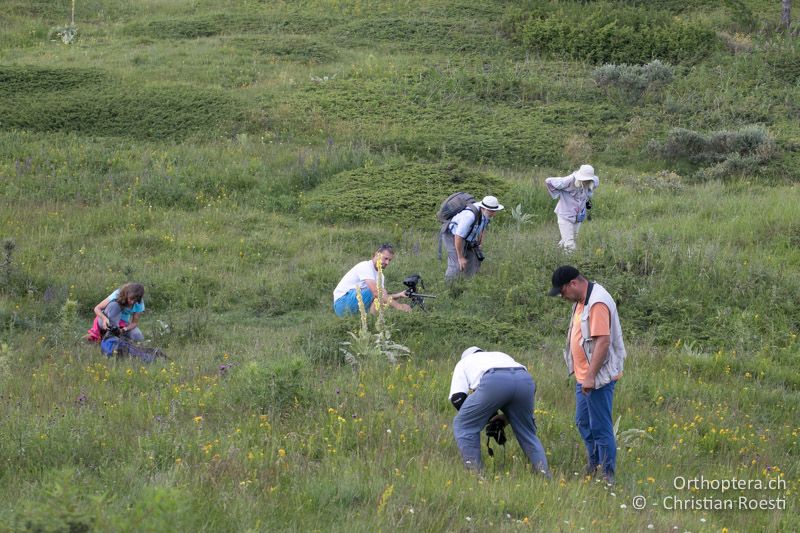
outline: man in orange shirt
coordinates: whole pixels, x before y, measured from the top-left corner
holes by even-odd
[[[576,424],[587,450],[587,475],[594,475],[601,465],[603,477],[608,484],[613,484],[616,470],[616,445],[614,436],[612,414],[613,396],[616,383],[622,374],[624,360],[626,355],[621,327],[615,302],[608,292],[601,285],[589,281],[573,266],[565,265],[557,268],[553,274],[550,296],[559,296],[574,303],[567,335],[564,357],[569,373],[576,375]]]

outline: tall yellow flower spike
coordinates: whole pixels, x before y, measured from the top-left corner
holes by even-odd
[[[356,285],[356,295],[361,321],[361,326],[363,331],[367,331],[367,315],[360,287]]]
[[[383,284],[382,262],[379,260],[376,265],[378,272],[378,279],[376,284],[377,288],[377,294],[375,302],[376,309],[379,313],[382,309]]]

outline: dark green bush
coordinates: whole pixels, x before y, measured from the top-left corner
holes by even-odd
[[[253,18],[249,19],[222,14],[185,18],[174,18],[131,23],[125,27],[124,32],[129,35],[140,37],[148,37],[158,39],[189,39],[216,35],[227,32],[238,32],[257,29],[258,25]]]
[[[395,163],[377,167],[367,167],[341,173],[324,182],[303,198],[301,210],[305,216],[328,222],[346,221],[369,222],[384,224],[391,223],[429,227],[437,225],[435,214],[441,202],[452,192],[464,190],[479,198],[488,194],[500,196],[508,190],[508,186],[496,177],[470,170],[454,164]]]
[[[262,34],[269,36],[277,32],[300,34],[319,35],[339,23],[340,19],[324,16],[317,16],[297,13],[277,16],[250,11],[246,13],[219,13],[190,17],[150,20],[145,22],[139,21],[128,24],[123,30],[126,35],[159,39],[189,39],[219,35],[230,35],[248,33]]]
[[[293,60],[323,63],[335,60],[339,56],[335,48],[316,39],[295,35],[265,35],[260,36],[232,38],[228,42],[237,49],[249,51],[264,55],[271,55]]]
[[[28,17],[53,18],[60,16],[64,16],[67,12],[67,4],[64,2],[55,2],[51,0],[7,0],[4,4],[4,13],[11,15],[20,15]]]
[[[343,44],[373,46],[377,43],[389,43],[404,50],[413,50],[419,52],[446,51],[491,53],[499,51],[505,43],[498,38],[493,28],[486,24],[475,23],[475,19],[462,19],[427,17],[419,19],[382,17],[356,20],[334,29],[335,40]]]
[[[706,56],[716,44],[714,32],[696,23],[674,20],[668,13],[617,6],[605,3],[590,6],[572,6],[555,8],[545,5],[521,16],[519,21],[512,26],[516,37],[526,49],[537,53],[587,61],[591,63],[617,63],[642,64],[657,59],[673,63],[694,62]]]
[[[349,131],[348,140],[367,140],[373,149],[393,151],[425,160],[457,158],[466,161],[504,166],[539,164],[557,165],[561,163],[562,138],[577,125],[584,128],[587,123],[604,123],[625,113],[624,109],[604,103],[596,105],[559,101],[541,105],[535,102],[523,113],[517,105],[496,104],[476,106],[474,96],[459,97],[460,92],[430,92],[431,83],[412,80],[374,80],[346,79],[328,83],[312,84],[292,94],[280,104],[292,110],[274,119],[276,128],[319,134],[319,126],[310,117],[322,117],[329,129]],[[271,101],[264,106],[276,106]]]
[[[234,122],[239,114],[232,98],[222,92],[190,86],[125,87],[115,85],[109,87],[83,91],[79,89],[61,92],[46,92],[39,94],[18,93],[13,96],[0,99],[0,128],[49,132],[58,131],[69,131],[101,136],[123,136],[144,139],[182,138],[191,134],[215,132]]]
[[[37,92],[57,92],[84,87],[101,85],[108,81],[108,76],[102,70],[87,68],[50,68],[26,66],[16,66],[0,65],[0,97],[9,97]]]
[[[705,134],[681,128],[673,128],[668,134],[664,142],[652,142],[650,148],[669,161],[676,162],[686,162],[696,167],[711,167],[700,170],[696,177],[702,179],[721,178],[732,175],[740,175],[754,172],[776,155],[777,150],[774,140],[765,128],[758,126],[749,126],[736,131],[718,131]]]

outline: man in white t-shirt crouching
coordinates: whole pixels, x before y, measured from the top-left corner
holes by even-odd
[[[495,351],[485,352],[476,345],[464,350],[454,370],[452,378],[449,399],[458,412],[453,421],[454,436],[465,465],[469,469],[480,471],[482,467],[480,441],[480,431],[491,421],[500,420],[509,422],[520,445],[535,471],[550,479],[551,475],[543,446],[538,437],[533,413],[534,409],[535,383],[525,367],[503,352]]]
[[[341,317],[350,314],[358,314],[359,312],[356,288],[360,288],[361,295],[365,309],[372,313],[376,312],[375,302],[379,285],[381,289],[383,305],[388,305],[406,313],[411,311],[410,305],[398,302],[397,299],[406,297],[405,290],[391,295],[386,292],[383,275],[379,275],[378,263],[384,271],[391,262],[394,256],[393,246],[389,244],[383,244],[375,252],[372,259],[363,261],[357,264],[346,273],[336,287],[333,293],[333,307],[336,315]]]

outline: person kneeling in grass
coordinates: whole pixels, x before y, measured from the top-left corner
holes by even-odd
[[[338,284],[333,293],[333,308],[336,315],[341,317],[351,314],[359,314],[359,309],[356,288],[360,289],[361,295],[365,309],[372,313],[376,312],[376,297],[380,286],[382,297],[382,304],[391,306],[401,311],[410,312],[411,308],[408,304],[397,302],[399,298],[407,297],[404,291],[393,294],[388,294],[385,289],[383,273],[378,270],[380,264],[381,271],[386,269],[393,259],[395,253],[391,244],[383,244],[375,252],[372,259],[363,261],[357,264],[347,272]]]
[[[143,285],[138,283],[127,283],[113,292],[109,296],[94,307],[95,318],[92,328],[88,330],[86,340],[93,342],[99,342],[108,329],[119,327],[123,333],[130,339],[137,342],[144,340],[144,336],[138,326],[140,314],[145,311],[145,306],[143,301],[144,289]]]

